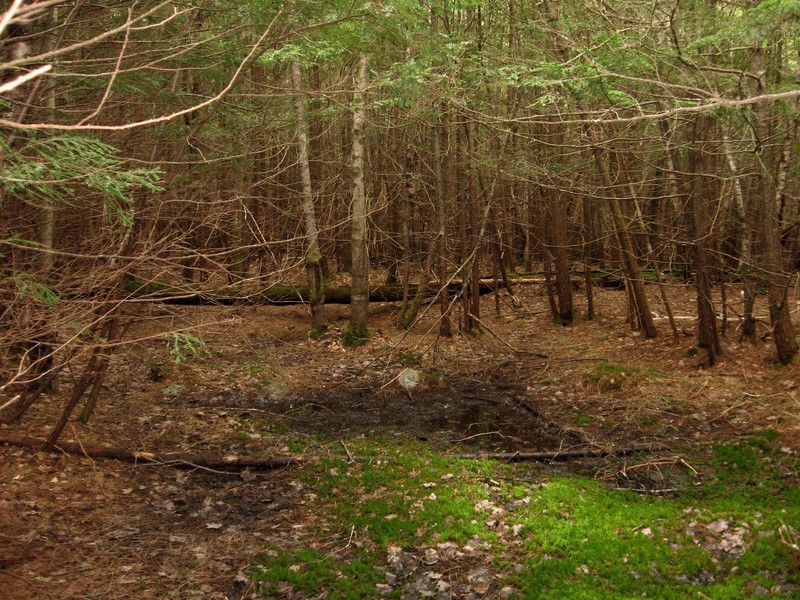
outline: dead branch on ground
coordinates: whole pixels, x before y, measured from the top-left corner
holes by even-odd
[[[69,454],[94,458],[103,458],[119,460],[127,462],[183,468],[198,468],[222,470],[236,470],[240,469],[267,470],[322,461],[320,456],[270,456],[266,457],[233,455],[220,457],[211,457],[178,453],[160,453],[141,451],[135,451],[107,446],[86,446],[80,443],[59,441],[53,448]],[[582,458],[599,458],[614,457],[665,450],[666,446],[656,444],[640,446],[611,448],[592,448],[539,452],[445,454],[445,457],[462,460],[493,460],[505,462],[533,461],[538,462],[564,461]],[[45,440],[27,436],[6,436],[0,438],[0,444],[7,444],[19,447],[43,448]],[[364,462],[374,460],[376,456],[351,456],[347,457],[352,461]]]

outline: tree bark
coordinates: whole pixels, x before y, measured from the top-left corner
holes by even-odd
[[[551,263],[547,248],[544,244],[542,247],[542,258],[546,289],[547,296],[551,315],[555,321],[558,317],[558,311],[552,278]]]
[[[756,128],[759,137],[756,149],[761,167],[757,190],[759,207],[756,212],[757,225],[762,245],[762,258],[761,263],[768,303],[774,343],[781,363],[790,364],[799,350],[788,304],[788,288],[791,276],[786,270],[782,254],[780,208],[783,191],[781,181],[785,183],[787,164],[775,159],[773,115],[769,113],[767,106],[759,106],[756,112],[757,121]],[[759,43],[752,51],[751,65],[759,75],[757,91],[762,92],[766,90],[767,66],[763,49]]]
[[[366,103],[366,95],[368,84],[368,55],[362,54],[359,60],[358,81],[356,87],[355,100],[356,106],[353,116],[352,132],[353,136],[351,159],[353,182],[351,213],[352,221],[352,280],[351,316],[348,331],[349,338],[353,341],[365,341],[368,337],[369,270],[367,220],[367,203],[364,176],[364,130]]]
[[[734,207],[739,223],[739,236],[739,271],[742,282],[743,297],[743,310],[741,326],[741,340],[756,341],[756,321],[754,315],[756,284],[753,271],[753,264],[752,239],[753,233],[749,217],[752,213],[743,191],[738,167],[730,145],[730,140],[726,130],[723,134],[723,148],[728,166],[733,182],[734,195],[733,199]]]
[[[609,195],[609,206],[620,247],[623,263],[636,307],[637,316],[647,338],[654,338],[658,334],[649,306],[640,270],[619,200],[615,195],[614,187],[610,176],[608,164],[603,157],[602,150],[596,143],[594,136],[590,131],[590,137],[597,166]]]
[[[477,326],[480,318],[480,295],[478,291],[480,277],[481,235],[481,223],[480,216],[476,153],[475,124],[473,120],[469,119],[466,124],[466,136],[468,168],[467,177],[467,186],[469,225],[469,237],[473,255],[470,264],[469,304],[464,306],[469,309],[465,315],[465,330],[470,331]],[[469,275],[465,272],[465,278]]]
[[[675,321],[671,303],[666,288],[662,279],[662,275],[656,257],[651,240],[650,232],[644,220],[644,217],[639,203],[637,197],[636,191],[632,182],[626,173],[625,176],[633,204],[636,223],[646,245],[647,255],[651,264],[662,301],[675,339],[679,339],[679,332]]]
[[[591,270],[591,256],[590,252],[591,244],[591,204],[589,199],[585,197],[582,200],[583,221],[582,234],[582,241],[584,260],[584,279],[587,303],[587,320],[593,320],[595,316],[594,306],[593,285]]]
[[[690,170],[693,175],[692,188],[689,196],[694,255],[694,271],[698,316],[698,346],[706,350],[708,358],[709,366],[714,366],[721,351],[721,346],[718,332],[716,314],[713,303],[710,273],[709,247],[711,242],[711,233],[708,217],[709,205],[714,194],[710,183],[706,178],[716,171],[712,151],[707,147],[713,131],[713,122],[705,118],[700,118],[695,121],[692,148],[690,152]]]
[[[558,320],[564,327],[573,323],[573,299],[569,260],[569,252],[567,236],[567,208],[560,198],[551,197],[547,207],[550,215],[550,244],[554,259],[556,278],[556,294],[558,302]]]
[[[39,218],[39,242],[41,246],[39,265],[41,272],[42,280],[46,280],[54,265],[54,256],[53,252],[55,236],[56,214],[54,200],[46,199]],[[55,67],[48,76],[50,80],[49,85],[45,85],[46,91],[44,102],[48,114],[47,119],[55,119],[56,105]],[[53,30],[46,38],[45,47],[46,52],[55,50],[58,43],[57,26],[59,7],[53,7],[50,11],[48,21]]]
[[[781,229],[778,219],[777,193],[768,176],[762,175],[760,190],[764,205],[758,212],[760,229],[763,245],[762,263],[765,277],[765,285],[774,342],[780,363],[786,364],[791,363],[798,351],[798,344],[791,317],[788,300],[788,289],[791,277],[785,267],[780,239]]]
[[[447,247],[447,217],[445,203],[446,192],[445,187],[445,180],[443,174],[442,137],[446,134],[440,117],[433,133],[435,181],[435,196],[437,216],[438,231],[436,247],[436,267],[439,286],[441,288],[446,285],[447,273],[446,251]],[[445,294],[440,294],[440,320],[439,335],[446,337],[452,337],[452,327],[449,315],[449,302]]]
[[[302,206],[307,244],[305,265],[311,313],[311,326],[313,335],[320,335],[326,332],[328,324],[325,312],[325,285],[321,267],[321,255],[315,209],[309,157],[308,126],[302,88],[300,67],[298,61],[291,61],[291,75],[297,118],[297,139],[302,186]]]

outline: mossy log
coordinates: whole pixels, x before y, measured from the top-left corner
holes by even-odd
[[[308,303],[309,299],[308,287],[303,286],[273,285],[259,292],[237,296],[223,292],[200,291],[195,289],[170,286],[155,282],[150,285],[135,281],[128,291],[137,297],[143,297],[168,304],[183,305],[288,305]],[[403,285],[383,285],[371,289],[369,298],[370,302],[397,302],[403,299]],[[351,300],[351,289],[347,286],[325,288],[325,304],[349,304]],[[447,292],[449,296],[459,293],[462,288],[461,282],[454,282],[447,286]],[[435,297],[439,288],[435,285],[426,289],[425,298],[430,301]],[[494,292],[493,284],[481,283],[480,290],[481,294]],[[409,288],[409,296],[413,298],[419,286],[412,284]]]
[[[132,280],[126,286],[126,291],[138,298],[145,298],[168,304],[183,305],[288,305],[309,303],[308,287],[273,284],[259,292],[238,295],[232,291],[222,290],[216,291],[202,290],[190,285],[172,285],[157,281],[147,282]],[[398,302],[403,300],[403,286],[398,284],[388,284],[371,288],[369,302]],[[618,289],[624,288],[624,278],[618,273],[603,271],[594,271],[592,277],[596,286]],[[325,288],[325,304],[349,304],[351,300],[351,291],[348,285]],[[510,279],[514,285],[537,284],[545,284],[545,278],[534,273],[514,275]],[[424,300],[429,301],[436,297],[439,291],[438,282],[431,282],[425,286]],[[495,290],[493,278],[483,278],[480,284],[480,295],[491,293]],[[463,282],[456,280],[447,285],[447,294],[451,298],[463,290]],[[408,291],[410,298],[414,298],[419,288],[418,284],[411,284]],[[583,282],[582,277],[574,276],[573,284],[577,289]],[[502,289],[503,283],[497,280],[497,285]]]

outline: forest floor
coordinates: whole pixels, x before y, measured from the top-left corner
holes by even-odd
[[[529,491],[509,488],[505,501],[527,503],[537,487],[574,473],[588,478],[577,496],[628,487],[649,500],[688,492],[709,479],[712,445],[732,445],[766,435],[775,447],[767,463],[776,465],[800,452],[800,365],[777,365],[771,343],[740,344],[734,320],[728,330],[720,363],[709,369],[695,347],[693,289],[675,285],[670,291],[683,333],[675,340],[665,317],[658,320],[659,336],[650,341],[625,326],[625,292],[596,288],[597,319],[562,327],[552,322],[541,285],[518,286],[521,307],[513,309],[503,294],[498,317],[492,295],[482,298],[482,333],[437,340],[435,309],[410,332],[402,332],[394,324],[394,305],[372,305],[373,336],[365,346],[344,348],[337,337],[347,324],[348,307],[328,306],[332,335],[320,340],[308,339],[308,314],[303,307],[176,307],[154,304],[128,337],[137,339],[114,359],[98,411],[88,425],[70,423],[61,439],[138,451],[211,456],[314,456],[318,461],[269,471],[218,472],[189,465],[127,463],[0,445],[0,597],[22,599],[325,597],[346,575],[310,570],[311,583],[292,578],[319,557],[347,562],[369,550],[380,559],[367,570],[383,569],[380,582],[363,579],[373,593],[403,597],[534,597],[523,584],[502,574],[514,569],[512,557],[501,556],[521,530],[503,525],[505,511],[492,486],[525,481]],[[477,524],[492,530],[493,550],[480,550],[486,539],[465,529],[457,546],[435,534],[426,546],[413,547],[414,531],[376,533],[381,527],[363,521],[364,514],[393,523],[402,510],[421,511],[426,499],[446,498],[451,479],[478,482],[466,492],[482,512]],[[635,457],[586,458],[494,472],[487,461],[455,461],[449,454],[621,448],[650,445],[654,451]],[[420,484],[420,499],[408,491],[384,512],[368,504],[392,485],[363,483],[397,449],[412,449],[420,463],[399,460],[413,477],[438,477]],[[72,387],[65,381],[30,410],[20,424],[0,426],[0,438],[22,434],[45,439]],[[179,329],[198,335],[204,343],[199,353],[176,365],[164,332]],[[756,530],[717,519],[704,524],[726,552]],[[787,596],[798,592],[790,579],[767,576],[751,592]],[[263,566],[270,583],[257,583],[252,564],[257,560],[284,564],[283,576]],[[419,373],[419,384],[407,391],[397,383],[403,368]],[[794,552],[794,564],[775,567],[798,576],[800,553]],[[351,454],[372,454],[375,459],[352,467]],[[347,503],[360,507],[354,514],[329,511]],[[778,475],[795,485],[798,474],[787,467]],[[663,316],[655,286],[648,288],[656,312]],[[343,590],[331,597],[362,597],[370,593]],[[652,535],[646,523],[633,529]],[[575,295],[579,314],[584,303]]]

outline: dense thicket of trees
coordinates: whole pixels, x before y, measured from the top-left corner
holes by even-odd
[[[587,304],[574,298],[569,278],[577,267],[620,272],[628,289],[631,326],[657,336],[644,280],[654,281],[668,310],[668,277],[691,279],[697,288],[700,345],[713,365],[720,351],[718,283],[740,286],[745,296],[741,335],[755,338],[754,297],[765,292],[778,358],[790,363],[798,350],[786,295],[798,255],[798,37],[799,3],[794,0],[755,0],[743,3],[579,0],[534,2],[526,0],[346,0],[34,1],[13,1],[0,21],[2,100],[0,107],[0,339],[4,391],[20,395],[10,411],[19,415],[62,367],[79,356],[90,357],[67,412],[86,394],[95,399],[109,355],[144,293],[132,282],[155,281],[193,289],[207,287],[245,296],[275,283],[305,283],[312,289],[313,328],[324,331],[325,281],[336,271],[352,271],[354,311],[349,338],[365,336],[367,268],[380,268],[390,282],[422,283],[400,310],[402,325],[411,326],[430,287],[462,280],[461,303],[442,298],[442,332],[449,332],[451,321],[467,332],[480,324],[478,289],[481,276],[492,275],[509,285],[514,271],[543,271],[552,285],[553,317],[572,324]]]

